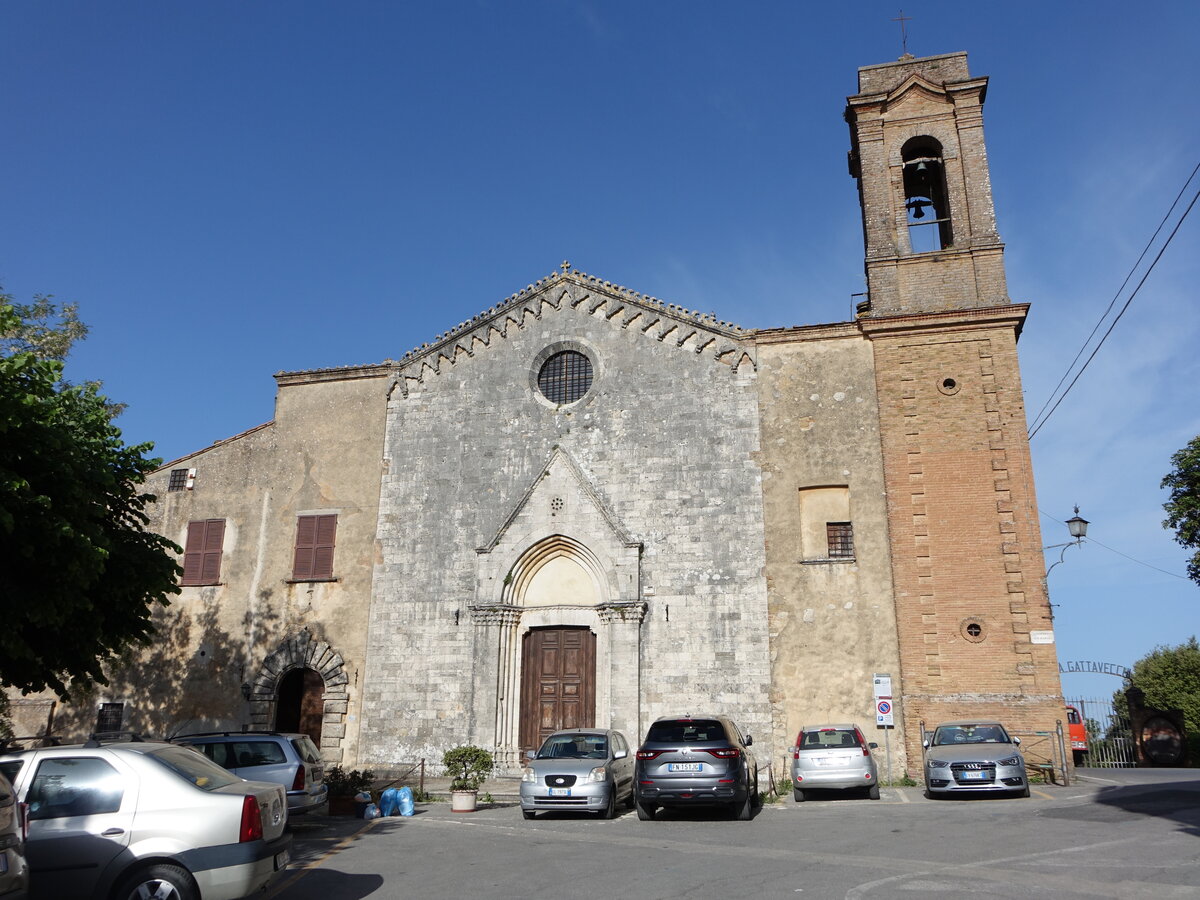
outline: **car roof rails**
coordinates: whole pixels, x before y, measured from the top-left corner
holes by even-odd
[[[196,732],[184,734],[176,735],[171,738],[173,740],[188,738],[203,737],[214,737],[219,736],[223,737],[254,736],[268,735],[269,736],[283,736],[283,732],[264,730],[248,730],[234,731],[226,730],[224,731]]]
[[[145,738],[135,731],[109,731],[105,732],[93,732],[83,746],[89,748],[98,747],[105,743],[130,742],[145,742]]]

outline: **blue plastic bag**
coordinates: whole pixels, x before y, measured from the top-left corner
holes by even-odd
[[[374,819],[380,817],[380,809],[375,803],[371,802],[366,805],[362,812],[362,819]]]
[[[397,815],[399,811],[399,790],[395,788],[387,788],[381,793],[379,805],[381,816],[388,817]]]
[[[411,788],[407,786],[404,786],[399,789],[398,794],[399,815],[404,816],[412,816],[414,813],[414,800]]]

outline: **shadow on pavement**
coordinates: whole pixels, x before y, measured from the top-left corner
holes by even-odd
[[[377,892],[384,886],[384,878],[377,874],[350,874],[330,868],[318,868],[305,872],[303,877],[289,887],[287,894],[288,900],[327,900],[331,897],[335,897],[339,900],[360,900]]]

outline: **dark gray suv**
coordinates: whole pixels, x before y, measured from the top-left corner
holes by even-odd
[[[758,776],[756,759],[748,749],[752,743],[752,736],[743,734],[733,721],[723,716],[685,716],[659,718],[653,723],[636,755],[635,784],[636,807],[639,820],[651,820],[659,807],[727,806],[737,820],[749,820],[758,799]]]

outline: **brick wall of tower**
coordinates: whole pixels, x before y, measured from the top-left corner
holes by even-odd
[[[1052,625],[1045,591],[1041,543],[1016,351],[1016,334],[1026,308],[1011,306],[991,310],[897,318],[863,326],[873,341],[902,674],[901,689],[908,759],[921,760],[920,721],[929,729],[941,721],[967,717],[995,717],[1017,732],[1053,732],[1063,712],[1055,646],[1031,641],[1031,632],[1050,632]],[[1032,755],[1051,755],[1050,745]]]

